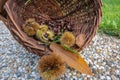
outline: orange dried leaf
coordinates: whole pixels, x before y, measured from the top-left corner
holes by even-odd
[[[58,55],[61,56],[64,61],[71,67],[77,70],[82,73],[90,75],[94,75],[93,74],[91,71],[91,70],[88,65],[82,57],[78,54],[73,53],[68,51],[64,49],[59,45],[54,43],[51,43],[50,48],[50,49]]]

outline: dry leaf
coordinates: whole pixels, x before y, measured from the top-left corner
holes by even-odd
[[[54,43],[51,43],[50,48],[50,49],[58,55],[61,56],[64,61],[71,67],[81,72],[82,73],[90,75],[94,75],[93,74],[91,71],[91,70],[88,65],[82,57],[78,54],[73,53],[68,51],[64,49],[59,45]]]
[[[76,43],[78,47],[82,48],[83,44],[84,46],[85,40],[85,34],[79,34],[76,38]]]

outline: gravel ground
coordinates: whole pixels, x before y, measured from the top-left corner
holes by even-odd
[[[66,71],[65,75],[62,76],[60,80],[120,80],[120,39],[117,39],[117,38],[104,35],[97,34],[91,43],[91,45],[83,51],[81,53],[86,60],[89,64],[92,70],[95,75],[93,77],[82,74],[72,69],[68,68]],[[8,30],[2,22],[0,22],[0,80],[42,80],[39,76],[39,75],[36,69],[39,57],[37,55],[30,53],[29,53],[18,43],[13,38]]]

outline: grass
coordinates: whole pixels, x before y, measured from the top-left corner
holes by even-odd
[[[109,35],[116,36],[119,38],[120,38],[120,0],[101,0],[103,1],[103,5],[102,9],[103,13],[102,21],[99,29],[99,32],[103,32]]]

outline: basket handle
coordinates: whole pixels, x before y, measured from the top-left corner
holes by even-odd
[[[7,1],[8,0],[0,0],[0,20],[2,20],[6,25],[7,23],[7,22],[6,15],[7,17],[6,12],[3,7],[4,7],[4,6]]]

